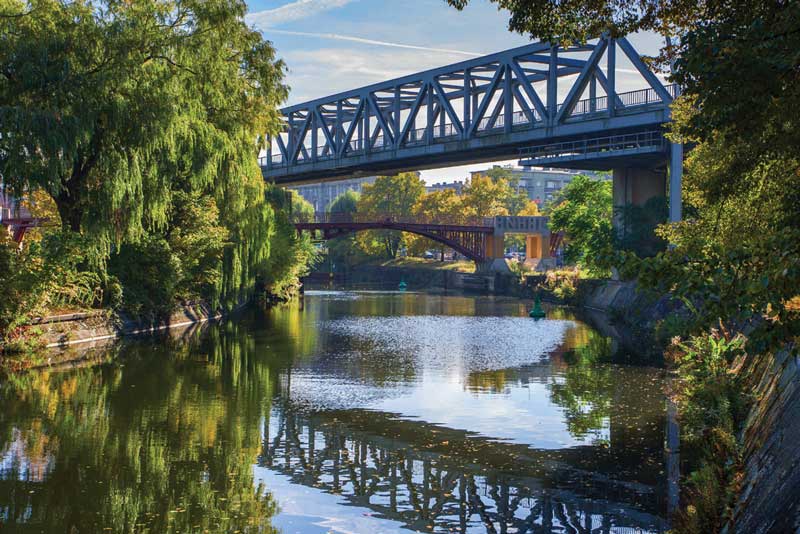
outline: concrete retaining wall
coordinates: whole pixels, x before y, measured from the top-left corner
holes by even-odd
[[[744,534],[783,534],[800,533],[800,358],[784,351],[775,356],[769,355],[751,363],[749,368],[742,370],[746,390],[753,393],[754,401],[742,431],[744,474],[734,516],[733,532]]]
[[[407,267],[365,266],[361,266],[348,273],[338,273],[334,283],[353,288],[395,290],[401,281],[405,281],[408,290],[455,290],[474,291],[484,293],[494,293],[503,287],[502,283],[496,284],[497,275],[493,274],[462,273],[454,271]],[[309,289],[326,284],[311,278],[309,282]]]
[[[156,323],[139,321],[123,316],[100,312],[77,313],[43,318],[33,323],[42,330],[43,340],[47,348],[63,348],[72,345],[101,341],[127,335],[144,334],[206,321],[218,318],[222,315],[204,304],[182,306],[168,317]]]

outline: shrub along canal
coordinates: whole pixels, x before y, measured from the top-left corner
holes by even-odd
[[[542,533],[553,532],[644,533],[665,531],[666,485],[664,444],[665,414],[663,370],[611,364],[611,341],[562,309],[551,309],[546,320],[529,319],[525,303],[512,299],[406,293],[308,292],[303,300],[267,310],[255,309],[182,338],[166,336],[128,340],[108,349],[107,363],[64,371],[39,371],[12,377],[0,387],[0,531],[60,533],[141,532],[223,532],[344,533],[443,532]]]

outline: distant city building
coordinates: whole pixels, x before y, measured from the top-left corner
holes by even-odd
[[[19,199],[7,195],[3,189],[2,182],[0,182],[0,222],[6,219],[25,218],[30,218],[31,214],[25,207],[21,206]]]
[[[464,183],[463,181],[456,181],[448,183],[444,182],[431,184],[426,186],[426,191],[430,193],[439,191],[452,190],[456,192],[456,194],[461,195],[463,191]]]
[[[324,212],[333,200],[341,194],[350,190],[360,193],[364,185],[371,184],[377,179],[374,175],[369,177],[359,178],[337,181],[294,186],[288,189],[294,190],[314,207],[315,212]]]
[[[518,190],[526,190],[528,198],[540,204],[544,204],[552,200],[561,189],[571,182],[574,176],[583,174],[602,179],[603,176],[594,171],[586,171],[531,167],[516,167],[508,166],[503,168],[509,171],[513,177],[519,179]],[[486,175],[491,168],[483,170],[471,172],[471,176],[480,175]]]

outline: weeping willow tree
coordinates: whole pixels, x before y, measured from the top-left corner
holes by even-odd
[[[269,202],[256,158],[268,135],[279,127],[278,105],[286,98],[287,88],[283,84],[284,64],[277,59],[272,44],[245,24],[246,3],[238,0],[163,0],[111,1],[0,0],[0,177],[7,190],[18,196],[44,190],[57,206],[62,232],[87,236],[97,248],[99,263],[131,246],[173,251],[180,228],[194,225],[205,213],[204,230],[181,244],[190,248],[172,256],[179,261],[206,230],[217,237],[215,243],[206,243],[202,281],[204,295],[223,303],[235,301],[253,289],[270,254],[270,244],[276,235],[277,208]],[[176,287],[185,273],[176,265]],[[200,207],[186,211],[187,199]],[[136,248],[129,256],[141,259]]]

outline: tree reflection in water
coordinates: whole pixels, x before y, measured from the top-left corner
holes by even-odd
[[[270,405],[272,383],[270,366],[256,364],[255,343],[233,323],[213,330],[202,341],[137,343],[125,347],[117,363],[59,373],[32,373],[1,388],[0,446],[0,525],[27,524],[27,531],[80,533],[99,532],[242,532],[255,525],[263,526],[258,532],[272,532],[269,518],[276,513],[276,502],[264,488],[254,486],[252,464],[261,447],[259,424]]]

